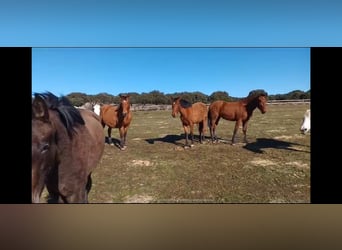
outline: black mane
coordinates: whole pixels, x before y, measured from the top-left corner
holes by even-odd
[[[191,103],[184,99],[180,99],[180,106],[183,108],[189,108],[193,105]]]
[[[266,96],[267,98],[268,94],[266,91],[265,91],[261,89],[257,89],[259,90],[253,90],[249,92],[249,94],[246,98],[242,99],[248,103],[252,101],[256,98],[260,96]]]
[[[66,128],[69,135],[70,137],[75,131],[74,129],[77,124],[84,125],[85,123],[78,109],[76,109],[64,95],[59,98],[50,92],[46,92],[44,93],[35,93],[34,95],[35,99],[38,96],[42,98],[45,102],[47,106],[49,109],[57,111],[61,120],[63,124]]]

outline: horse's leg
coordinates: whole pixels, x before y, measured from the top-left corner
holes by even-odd
[[[232,138],[232,145],[234,145],[236,140],[236,135],[241,123],[241,120],[237,120],[235,124],[235,125]]]
[[[108,135],[108,142],[109,144],[113,144],[112,140],[111,135],[112,128],[110,127],[109,126],[107,131]]]
[[[216,119],[212,119],[211,124],[210,132],[211,134],[212,143],[218,142],[218,139],[216,135],[216,126],[218,125],[220,118],[220,116],[216,117],[213,117]],[[213,121],[215,122],[212,122]]]
[[[183,127],[185,135],[185,139],[186,141],[185,146],[188,146],[189,145],[188,140],[188,130],[186,129],[188,129],[186,125],[183,125]]]
[[[120,138],[120,148],[121,150],[125,150],[126,149],[125,142],[125,130],[124,126],[123,126],[119,128]]]
[[[248,121],[244,121],[243,124],[243,132],[244,136],[243,141],[246,143],[248,143],[246,133],[247,135],[247,127]]]
[[[124,148],[128,147],[127,146],[126,141],[127,137],[128,127],[124,127]]]
[[[210,135],[212,142],[214,141],[213,132],[213,122],[212,115],[209,111],[208,113],[208,128],[209,126]]]
[[[205,142],[205,134],[207,130],[208,122],[208,117],[206,116],[203,121],[202,136],[202,141]]]
[[[198,126],[199,134],[199,139],[201,144],[202,144],[204,139],[203,136],[204,121],[203,121],[199,123],[199,128]]]
[[[191,143],[191,148],[194,144],[194,133],[193,132],[194,128],[194,124],[192,122],[190,125],[190,129]]]

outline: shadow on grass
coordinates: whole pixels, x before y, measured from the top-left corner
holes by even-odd
[[[111,144],[109,143],[109,139],[106,135],[105,139],[105,143],[109,145],[111,145],[113,145],[120,149],[121,149],[120,144],[120,140],[116,138],[113,138],[112,136],[112,142]]]
[[[264,152],[263,149],[268,148],[283,149],[293,151],[303,152],[310,153],[310,151],[301,150],[293,148],[291,147],[296,145],[301,146],[305,146],[305,145],[278,140],[266,138],[258,138],[256,141],[256,142],[246,144],[246,145],[242,147],[253,152],[258,153],[262,153]]]
[[[163,137],[159,138],[152,138],[146,139],[144,140],[150,144],[154,144],[156,142],[161,142],[170,143],[179,146],[185,146],[185,133],[178,135],[167,135]],[[198,135],[194,135],[194,142],[200,143],[199,142],[199,137]],[[191,144],[190,134],[189,136],[189,141]]]

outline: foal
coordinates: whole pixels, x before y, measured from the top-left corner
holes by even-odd
[[[199,135],[200,143],[203,143],[204,139],[204,134],[206,130],[207,122],[207,117],[208,113],[206,104],[199,102],[192,104],[185,100],[180,97],[175,98],[171,98],[172,104],[172,116],[175,117],[180,112],[180,118],[184,129],[186,142],[185,146],[189,146],[188,137],[189,131],[191,136],[191,146],[193,146],[194,134],[193,136],[194,124],[198,124],[199,128]]]

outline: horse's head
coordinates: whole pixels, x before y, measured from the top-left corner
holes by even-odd
[[[179,112],[179,107],[180,97],[172,98],[171,96],[172,112],[172,117],[176,117],[176,116]]]
[[[263,95],[258,96],[257,99],[257,106],[259,110],[260,110],[262,114],[266,113],[267,109],[267,96],[262,94]]]
[[[40,96],[36,96],[32,104],[32,203],[38,203],[45,184],[45,178],[47,174],[51,167],[51,163],[54,159],[54,155],[56,150],[55,143],[55,136],[56,130],[50,120],[48,108],[44,100]]]
[[[305,134],[309,132],[310,130],[310,124],[311,126],[310,122],[311,118],[310,120],[310,109],[306,110],[306,111],[304,115],[302,124],[300,129],[303,135],[304,134]]]
[[[130,111],[130,102],[129,97],[131,96],[127,95],[121,95],[123,94],[119,95],[120,97],[120,108],[122,112],[122,116],[125,117]]]

